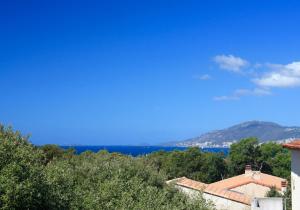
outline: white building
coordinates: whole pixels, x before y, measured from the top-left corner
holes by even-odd
[[[282,209],[283,207],[283,199],[281,198],[254,198],[252,202],[251,209],[252,210],[267,210]]]
[[[295,140],[295,141],[285,144],[283,144],[284,147],[290,149],[291,151],[292,156],[291,171],[291,180],[292,200],[292,210],[300,210],[300,140]]]
[[[275,199],[273,198],[265,198],[266,194],[272,187],[276,188],[279,193],[285,193],[287,180],[281,178],[262,173],[258,171],[252,171],[251,166],[247,165],[244,174],[219,181],[211,184],[207,184],[189,179],[185,177],[180,178],[168,181],[167,183],[172,183],[185,194],[192,198],[196,195],[201,193],[206,200],[212,201],[218,210],[263,210],[268,209],[272,204],[272,210],[283,210],[282,198]]]

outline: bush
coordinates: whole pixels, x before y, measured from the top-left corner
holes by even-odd
[[[44,178],[42,174],[44,167],[43,163],[44,159],[43,153],[38,149],[29,143],[26,138],[21,136],[19,132],[15,132],[10,128],[6,128],[0,125],[0,205],[1,209],[44,209],[45,198],[47,187],[46,187]]]
[[[165,184],[167,177],[164,171],[158,171],[153,165],[148,163],[143,157],[135,158],[115,153],[109,153],[105,151],[101,151],[97,153],[87,152],[75,156],[74,151],[65,151],[54,145],[49,145],[41,147],[36,147],[29,142],[27,138],[21,136],[19,132],[15,132],[10,128],[6,128],[0,125],[0,209],[94,209],[164,209],[168,210],[175,209],[198,209],[206,210],[211,209],[211,206],[205,202],[201,196],[198,199],[190,200],[184,195],[175,189]]]

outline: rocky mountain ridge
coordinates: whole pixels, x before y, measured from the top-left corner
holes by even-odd
[[[280,143],[285,142],[292,140],[296,138],[300,138],[300,127],[292,126],[283,126],[276,123],[271,122],[257,121],[250,121],[241,123],[225,129],[212,131],[201,135],[200,136],[182,141],[175,142],[171,142],[165,145],[174,146],[188,146],[211,147],[229,147],[233,143],[238,141],[243,138],[254,137],[259,138],[260,142],[273,141]]]

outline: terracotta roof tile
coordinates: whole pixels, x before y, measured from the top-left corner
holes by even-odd
[[[289,143],[283,144],[283,147],[290,149],[293,149],[300,150],[300,140],[296,140],[294,141]]]
[[[253,171],[249,173],[251,174],[244,174],[230,178],[226,179],[213,183],[208,186],[213,187],[211,186],[223,189],[230,189],[234,188],[251,183],[253,183],[269,187],[275,186],[278,190],[281,190],[281,182],[286,180],[279,177],[274,176],[259,172],[260,171]]]
[[[196,181],[189,179],[185,177],[183,177],[179,179],[176,183],[178,185],[194,189],[199,190],[203,190],[207,185],[201,182]]]
[[[219,181],[211,184],[207,184],[189,179],[185,177],[180,178],[168,181],[174,181],[177,185],[197,190],[202,190],[206,193],[221,197],[238,202],[248,205],[252,204],[250,196],[248,196],[242,193],[231,190],[232,189],[246,184],[253,183],[264,186],[270,187],[275,186],[279,190],[281,190],[281,182],[286,180],[281,178],[259,172],[260,171],[251,171],[246,174],[244,174],[230,178]]]
[[[210,194],[220,197],[235,201],[241,203],[248,205],[252,204],[251,203],[251,199],[247,195],[232,191],[226,190],[226,189],[210,188],[208,187],[204,189],[204,192]]]

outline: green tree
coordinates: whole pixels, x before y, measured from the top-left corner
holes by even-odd
[[[52,186],[49,201],[50,205],[52,209],[193,209],[202,209],[204,210],[211,209],[211,205],[207,204],[201,196],[197,199],[192,201],[172,187],[166,186],[165,182],[166,178],[163,172],[158,172],[152,165],[146,164],[144,157],[135,158],[105,151],[95,153],[87,152],[72,157],[68,160],[55,160],[47,165],[46,170],[47,183]]]
[[[271,143],[265,143],[260,146],[260,154],[261,152],[260,160],[262,167],[262,172],[264,172],[270,174],[288,179],[290,177],[291,165],[291,156],[289,151],[278,144],[270,142]]]
[[[197,147],[191,147],[184,151],[177,151],[165,152],[161,151],[152,153],[146,157],[148,164],[152,164],[158,171],[162,170],[167,174],[167,178],[170,179],[184,176],[192,179],[207,183],[215,182],[227,176],[227,168],[223,153],[213,153],[203,152]]]
[[[223,155],[219,153],[204,153],[204,160],[200,169],[200,170],[197,171],[191,174],[191,178],[197,180],[207,183],[210,183],[218,181],[222,179],[227,176],[227,168],[225,160]]]
[[[251,165],[254,169],[259,170],[261,166],[260,158],[261,154],[260,149],[257,138],[246,138],[248,139],[243,139],[237,143],[232,144],[230,148],[229,157],[228,155],[229,162],[229,166],[230,176],[238,175],[244,173],[245,167],[245,165]]]
[[[271,189],[266,193],[266,197],[282,197],[283,195],[277,191],[276,187],[275,186],[271,187]]]
[[[45,155],[46,163],[47,163],[51,161],[55,158],[62,158],[65,152],[62,148],[57,145],[51,144],[46,144],[48,145],[44,145],[39,148],[43,151],[43,152]]]
[[[12,128],[6,128],[1,125],[0,128],[0,209],[46,209],[45,202],[45,198],[47,187],[44,182],[44,178],[42,174],[44,167],[43,163],[44,159],[43,152],[28,142],[27,138],[22,136],[19,132],[12,131]]]

